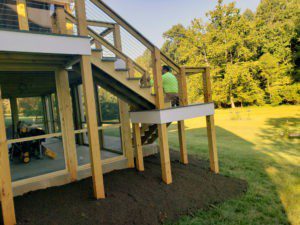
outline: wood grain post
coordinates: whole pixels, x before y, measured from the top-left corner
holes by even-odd
[[[128,58],[126,63],[127,65],[128,72],[129,76],[129,78],[134,78],[135,74],[133,73],[135,73],[134,69],[134,65],[133,61],[129,58]]]
[[[206,117],[207,130],[210,159],[210,169],[215,173],[219,173],[219,169],[218,156],[216,140],[216,132],[215,127],[214,116],[212,115]],[[209,103],[212,102],[212,89],[211,85],[210,68],[206,67],[205,72],[203,74],[203,83],[204,99],[205,103]]]
[[[70,174],[71,181],[77,181],[77,166],[78,164],[77,159],[76,146],[74,129],[73,116],[72,104],[70,90],[68,75],[67,71],[63,69],[56,69],[55,76],[57,93],[61,124],[63,143],[66,158],[67,166],[68,170]]]
[[[181,163],[186,164],[188,164],[188,159],[187,146],[186,139],[185,126],[185,122],[183,121],[178,121],[178,133],[179,137],[180,153],[180,157]],[[180,106],[186,106],[188,105],[187,92],[186,72],[186,71],[184,67],[183,67],[180,69],[180,73],[178,77],[179,85],[179,95],[180,103],[179,101]]]
[[[68,34],[67,25],[65,10],[63,6],[56,6],[55,12],[56,14],[56,21],[57,33],[62,34]]]
[[[29,30],[28,16],[27,11],[26,0],[18,0],[16,1],[17,7],[18,21],[19,25],[19,29],[22,30]]]
[[[5,121],[3,108],[3,104],[1,92],[1,86],[0,89],[0,197],[2,212],[3,221],[4,225],[12,225],[16,224],[15,210],[14,205],[12,187],[12,183],[10,167],[9,158],[8,152],[9,152],[6,133]]]
[[[143,153],[141,139],[140,127],[138,123],[134,123],[133,126],[134,140],[134,144],[136,155],[136,166],[137,170],[141,172],[144,171],[144,164]]]
[[[168,142],[167,125],[165,124],[158,124],[158,131],[159,143],[160,153],[162,172],[162,177],[163,181],[167,184],[171,184],[172,182],[171,165],[170,158],[170,154]],[[156,93],[155,100],[157,109],[163,109],[165,106],[164,101],[164,97],[162,79],[162,75],[161,56],[160,51],[159,49],[155,47],[153,52],[152,53],[153,67],[154,83],[155,95]]]
[[[128,167],[130,168],[134,168],[134,155],[132,143],[132,132],[130,126],[130,114],[129,116],[130,107],[127,103],[119,99],[119,105],[120,117],[121,127],[122,145],[123,149],[128,160]],[[120,25],[116,24],[114,26],[114,33],[113,31],[114,39],[114,44],[117,49],[121,51],[122,51],[122,45],[121,36]]]
[[[87,123],[89,140],[89,144],[91,159],[91,167],[93,180],[94,190],[94,195],[96,199],[105,198],[103,175],[101,157],[100,146],[96,108],[95,97],[94,84],[92,72],[91,61],[90,56],[86,56],[82,55],[81,58],[81,70],[86,111]],[[77,20],[77,24],[78,34],[82,36],[88,36],[87,24],[86,15],[85,5],[85,1],[80,0],[76,0],[75,3]]]

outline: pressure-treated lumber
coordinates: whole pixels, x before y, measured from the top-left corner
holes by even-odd
[[[216,133],[214,119],[214,117],[215,116],[211,115],[206,117],[207,130],[208,142],[210,158],[210,169],[215,173],[219,173],[219,169],[218,156],[216,140]],[[212,102],[212,89],[211,84],[210,69],[206,68],[205,72],[203,74],[203,83],[204,99],[205,103]]]
[[[88,133],[90,150],[91,158],[91,166],[93,178],[94,190],[94,194],[96,199],[105,198],[103,178],[101,159],[100,148],[100,143],[97,124],[96,106],[95,101],[94,86],[91,67],[90,58],[89,56],[82,56],[81,63],[81,71],[83,83],[83,89],[85,101],[86,113],[86,117],[88,128]]]
[[[26,0],[17,0],[16,5],[17,3],[17,12],[18,16],[19,28],[21,30],[29,30],[28,16],[27,13]]]
[[[110,28],[114,28],[114,25],[116,24],[113,23],[102,21],[91,20],[87,20],[87,22],[89,26],[102,27]]]
[[[130,108],[128,104],[121,100],[119,100],[119,104],[120,118],[121,126],[122,146],[126,156],[128,160],[128,167],[130,168],[134,168],[134,155],[131,137],[131,133],[130,120],[129,112]]]
[[[134,157],[131,137],[130,118],[129,113],[130,109],[129,105],[125,102],[121,100],[119,100],[119,107],[120,115],[121,129],[122,143],[123,149],[125,152],[125,156],[128,157],[128,166],[131,168],[135,167],[134,166]],[[122,51],[122,43],[121,36],[120,27],[117,23],[114,26],[114,47],[120,51]]]
[[[57,32],[60,34],[66,34],[68,33],[67,26],[66,16],[64,7],[60,6],[57,6],[55,10],[56,14],[56,22]]]
[[[140,127],[138,123],[135,123],[133,124],[134,144],[136,156],[136,166],[137,170],[141,172],[144,171],[144,164],[143,155],[141,139]]]
[[[75,138],[73,118],[73,114],[71,97],[70,90],[68,75],[67,71],[63,69],[57,69],[55,72],[56,83],[58,102],[60,115],[62,134],[63,141],[63,145],[66,157],[67,167],[70,173],[71,181],[77,180],[77,158]]]
[[[161,161],[162,173],[162,178],[165,183],[168,184],[172,183],[171,165],[170,160],[170,153],[169,149],[167,132],[167,128],[166,124],[159,124],[158,127],[159,144]],[[163,109],[165,105],[164,100],[162,77],[161,55],[160,51],[158,48],[154,48],[154,50],[152,53],[153,66],[154,86],[156,97],[155,95],[156,108],[159,109]]]
[[[171,184],[172,182],[171,164],[170,159],[170,154],[168,141],[167,130],[167,125],[165,124],[161,124],[163,125],[158,125],[158,131],[159,143],[160,153],[162,172],[162,177],[163,181],[167,184]]]
[[[185,126],[185,122],[183,121],[178,121],[178,133],[179,137],[180,153],[180,157],[181,163],[186,164],[188,164],[188,159],[187,146],[186,139]],[[187,88],[186,75],[186,71],[184,67],[180,69],[180,73],[178,77],[179,91],[180,106],[186,106],[188,105],[187,94]]]
[[[12,225],[16,224],[16,220],[15,213],[13,198],[10,167],[9,162],[8,148],[5,123],[3,108],[3,105],[1,91],[1,86],[0,88],[0,197],[2,212],[2,214],[4,225]]]
[[[99,137],[97,124],[98,126],[96,111],[95,95],[93,78],[91,65],[90,56],[81,56],[81,70],[83,85],[83,89],[85,102],[88,131],[90,152],[91,156],[91,167],[93,179],[94,191],[94,195],[96,199],[105,198],[105,194],[104,187],[102,167],[101,159]],[[85,1],[80,0],[76,0],[75,3],[77,19],[77,26],[79,35],[88,36],[88,35],[85,6]]]

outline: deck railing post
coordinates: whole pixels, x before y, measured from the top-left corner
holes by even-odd
[[[188,158],[186,142],[185,123],[184,121],[178,121],[178,130],[180,149],[180,154],[181,158],[180,159],[182,164],[188,164]],[[188,98],[187,91],[186,72],[185,66],[180,69],[180,74],[178,75],[179,87],[179,95],[180,103],[179,101],[180,106],[186,106],[188,105],[188,101],[187,96]]]
[[[64,6],[58,5],[55,10],[56,16],[56,21],[57,33],[62,34],[68,34],[67,25],[66,17],[65,12]]]
[[[12,186],[11,172],[10,169],[9,156],[8,152],[9,152],[6,133],[5,119],[4,117],[3,104],[1,92],[1,85],[0,88],[0,200],[1,204],[3,221],[4,225],[12,225],[16,224],[15,210],[14,206]]]
[[[119,99],[119,107],[120,115],[121,129],[122,143],[123,149],[128,160],[128,167],[130,168],[134,168],[134,155],[132,143],[132,135],[130,124],[130,114],[129,116],[130,107],[127,103]],[[114,39],[114,45],[118,50],[122,51],[122,45],[121,34],[120,25],[116,24],[114,26],[114,33],[113,31]],[[121,59],[116,59],[119,60]]]
[[[81,70],[83,86],[84,97],[85,101],[86,112],[88,131],[89,141],[89,145],[91,157],[91,167],[93,179],[94,190],[94,194],[96,199],[105,198],[104,184],[103,177],[101,157],[100,151],[100,143],[99,138],[97,117],[96,110],[95,96],[94,85],[91,62],[90,56],[82,55],[81,58]],[[77,24],[78,34],[82,36],[88,36],[88,27],[86,18],[85,1],[81,0],[75,0],[76,13],[77,19]]]
[[[170,153],[169,149],[168,140],[167,125],[165,124],[158,124],[158,131],[159,143],[160,153],[162,172],[162,178],[165,183],[168,184],[172,183],[171,165],[170,158]],[[155,47],[153,52],[152,53],[153,76],[154,80],[155,97],[156,107],[158,109],[164,109],[165,105],[164,99],[164,95],[162,83],[162,74],[161,55],[160,50],[156,47]]]
[[[26,0],[18,0],[16,1],[17,7],[17,12],[18,16],[19,28],[21,30],[29,30],[28,16],[27,11]]]
[[[217,150],[216,135],[215,124],[213,115],[209,116],[206,116],[207,131],[210,160],[210,169],[215,173],[219,173],[218,153]],[[210,72],[210,68],[206,67],[204,72],[203,75],[203,81],[204,101],[205,103],[209,103],[212,102],[212,90]]]

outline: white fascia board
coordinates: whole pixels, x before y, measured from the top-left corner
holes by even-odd
[[[172,122],[176,121],[180,121],[195,118],[205,116],[214,115],[214,104],[212,103],[206,103],[204,104],[198,104],[182,107],[176,107],[167,109],[159,110],[142,111],[134,112],[130,112],[130,116],[132,123],[155,124],[163,124]]]
[[[0,30],[0,52],[9,52],[32,53],[60,54],[73,55],[91,55],[91,50],[89,38],[85,37],[71,36],[65,35],[45,34],[35,33],[23,31],[16,31]]]

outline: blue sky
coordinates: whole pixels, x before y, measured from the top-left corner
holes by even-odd
[[[186,25],[188,25],[192,19],[202,17],[205,21],[205,13],[208,11],[213,9],[217,2],[217,0],[103,0],[132,25],[148,38],[150,40],[159,47],[161,47],[164,41],[162,34],[176,24],[180,23]],[[237,6],[243,10],[248,8],[255,10],[261,0],[237,0]],[[223,0],[226,3],[232,2],[232,0]]]

